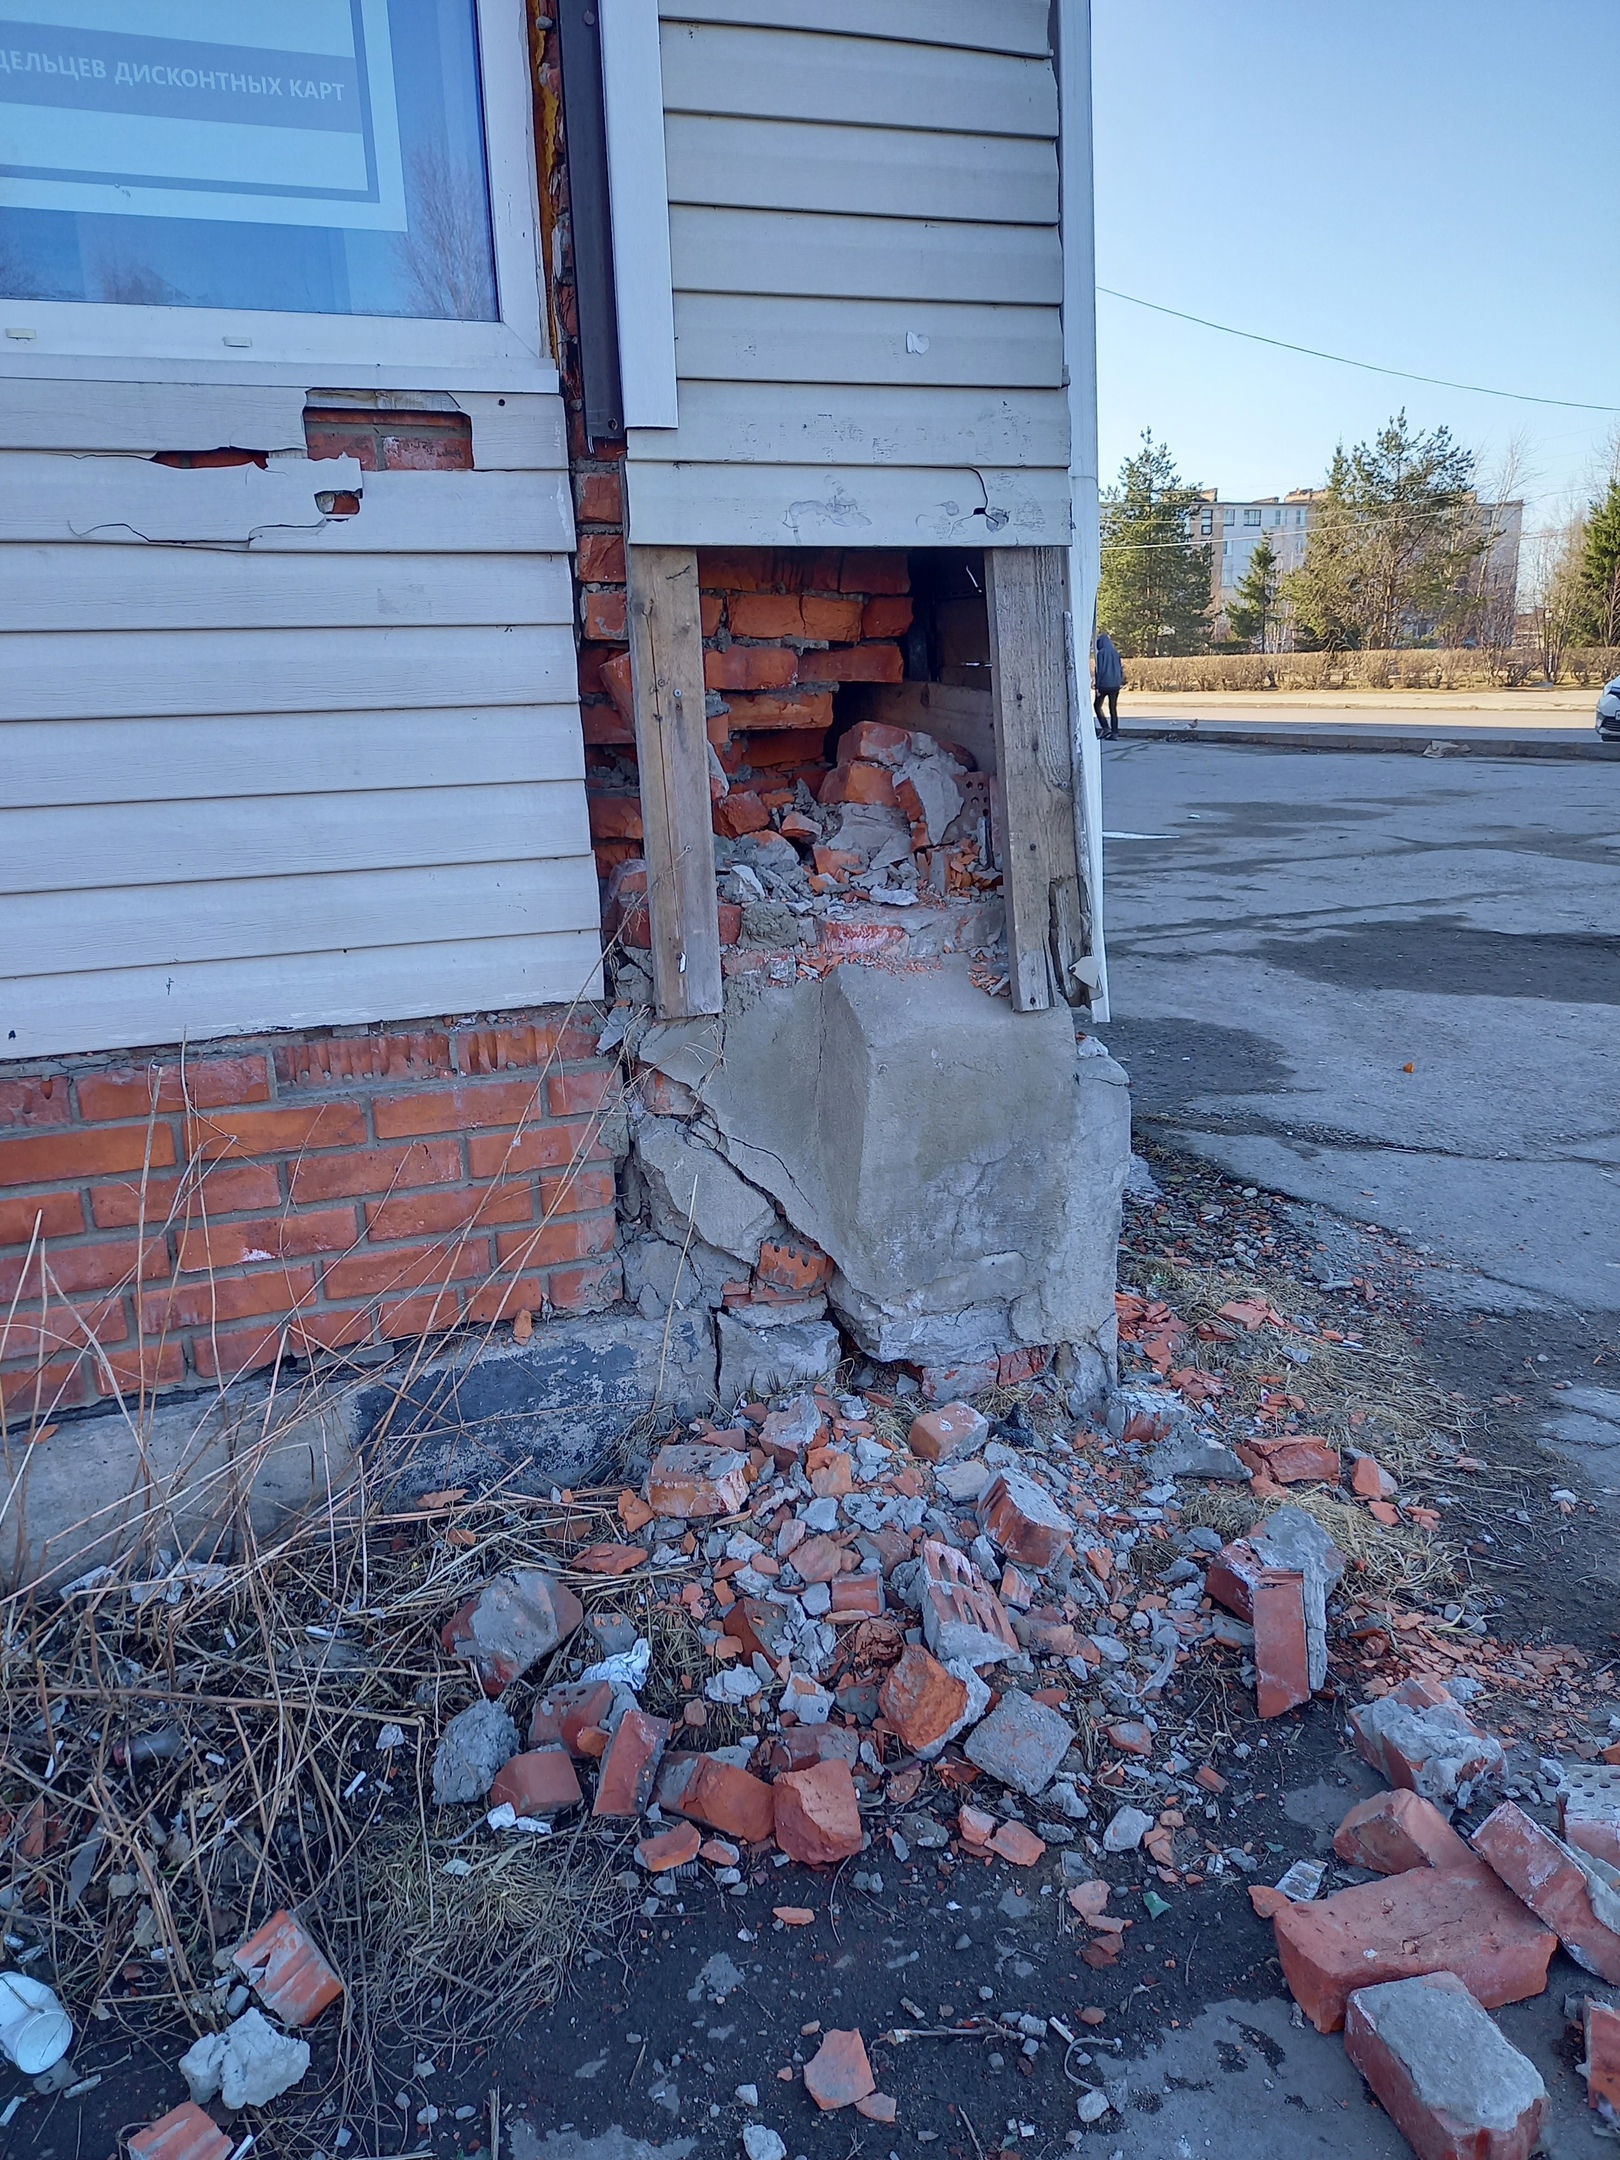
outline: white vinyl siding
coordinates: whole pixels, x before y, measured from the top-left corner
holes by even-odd
[[[1067,545],[1070,539],[1069,434],[1062,335],[1056,84],[1041,0],[668,0],[660,28],[680,424],[629,432],[629,537],[642,544]]]
[[[302,393],[65,383],[18,385],[0,424],[0,1041],[8,1058],[211,1039],[222,1035],[565,1001],[599,987],[598,898],[587,824],[571,618],[572,520],[558,398],[470,396],[475,471],[362,473],[351,463],[302,456]],[[269,466],[184,471],[150,463],[156,449],[211,448],[224,440],[274,450]],[[358,515],[327,520],[316,495],[358,487]]]

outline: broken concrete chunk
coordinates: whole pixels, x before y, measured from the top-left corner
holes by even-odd
[[[834,1865],[861,1852],[864,1840],[855,1788],[848,1762],[833,1757],[808,1768],[783,1774],[774,1785],[775,1816],[774,1832],[778,1846],[792,1858],[808,1865]]]
[[[787,2148],[782,2138],[775,2130],[760,2124],[747,2124],[742,2131],[743,2150],[747,2160],[786,2160]]]
[[[1041,1485],[1020,1471],[1003,1469],[998,1472],[978,1502],[977,1517],[996,1546],[1015,1561],[1040,1570],[1052,1566],[1074,1534],[1074,1524]]]
[[[1508,2041],[1454,1973],[1437,1973],[1360,1989],[1350,1997],[1345,2026],[1345,2052],[1421,2160],[1527,2160],[1538,2146],[1548,2105],[1547,2089],[1533,2064]]]
[[[651,1117],[642,1119],[635,1132],[634,1154],[647,1184],[653,1230],[678,1246],[693,1235],[751,1268],[758,1262],[761,1241],[778,1227],[778,1215],[772,1203],[711,1148],[701,1143],[681,1121]]]
[[[803,1392],[779,1408],[768,1412],[759,1433],[759,1446],[779,1469],[791,1469],[820,1441],[825,1431],[826,1422],[812,1395]]]
[[[1614,1867],[1620,1867],[1620,1764],[1572,1764],[1565,1767],[1559,1803],[1561,1832],[1567,1842],[1579,1850]]]
[[[720,1355],[719,1391],[723,1402],[772,1396],[816,1382],[834,1371],[843,1353],[838,1329],[826,1320],[808,1319],[782,1324],[754,1324],[741,1313],[722,1312],[715,1318]]]
[[[1350,1994],[1358,1988],[1439,1971],[1453,1971],[1486,2008],[1542,1993],[1557,1937],[1539,1924],[1518,1899],[1486,1871],[1474,1866],[1454,1869],[1417,1868],[1381,1881],[1351,1887],[1325,1900],[1286,1906],[1273,1921],[1285,1981],[1320,2033],[1342,2028]]]
[[[656,1516],[681,1520],[735,1514],[747,1498],[747,1454],[733,1448],[702,1443],[677,1443],[660,1448],[652,1463],[647,1499]]]
[[[1052,1708],[1015,1689],[1005,1693],[993,1712],[974,1728],[964,1745],[967,1755],[982,1771],[1031,1798],[1047,1785],[1077,1737],[1073,1728]]]
[[[571,1591],[540,1569],[517,1568],[494,1577],[444,1624],[440,1637],[448,1654],[471,1663],[487,1696],[493,1698],[571,1635],[583,1620],[583,1607]]]
[[[1146,1475],[1154,1481],[1182,1478],[1248,1484],[1252,1474],[1230,1448],[1189,1426],[1157,1445],[1145,1464]]]
[[[1439,1805],[1467,1805],[1476,1792],[1500,1781],[1506,1761],[1499,1741],[1479,1730],[1458,1706],[1447,1701],[1418,1709],[1390,1695],[1349,1711],[1348,1732],[1359,1754],[1392,1784],[1412,1790]]]
[[[490,1790],[497,1774],[518,1750],[518,1731],[510,1715],[496,1702],[476,1702],[449,1722],[440,1737],[433,1760],[433,1792],[436,1805],[463,1804],[482,1799]]]
[[[221,2034],[204,2035],[182,2058],[179,2066],[195,2102],[202,2103],[218,2096],[229,2110],[264,2106],[304,2078],[310,2063],[310,2044],[277,2031],[257,2009],[248,2009]]]
[[[1471,1849],[1434,1805],[1411,1790],[1399,1789],[1377,1794],[1351,1808],[1334,1836],[1334,1852],[1341,1861],[1384,1875],[1397,1875],[1415,1867],[1465,1867],[1475,1860]]]
[[[1570,1846],[1529,1817],[1514,1802],[1503,1802],[1472,1835],[1474,1848],[1515,1895],[1556,1934],[1571,1957],[1586,1970],[1612,1984],[1620,1984],[1620,1869]]]
[[[1141,1809],[1125,1806],[1116,1811],[1104,1832],[1102,1842],[1105,1850],[1112,1853],[1121,1853],[1138,1849],[1144,1837],[1155,1827],[1154,1818]]]
[[[934,1464],[940,1464],[960,1456],[983,1442],[989,1434],[989,1421],[968,1403],[953,1400],[919,1415],[910,1426],[908,1444],[913,1454]]]

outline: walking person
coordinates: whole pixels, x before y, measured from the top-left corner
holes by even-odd
[[[1099,737],[1111,740],[1119,736],[1118,711],[1119,693],[1126,686],[1122,659],[1109,634],[1101,632],[1096,639],[1094,674],[1094,714]],[[1104,713],[1105,700],[1107,707],[1106,720]]]

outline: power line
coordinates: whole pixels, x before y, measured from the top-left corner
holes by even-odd
[[[1364,371],[1428,385],[1539,405],[1607,414],[1620,414],[1620,406],[1583,402],[1516,392],[1430,376],[1335,354],[1224,324],[1098,284],[1096,291],[1139,307],[1235,337]]]

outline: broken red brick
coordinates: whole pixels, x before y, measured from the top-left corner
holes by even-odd
[[[894,2124],[898,2115],[898,2103],[895,2097],[874,2091],[855,2102],[855,2112],[865,2119],[882,2124]]]
[[[1576,1851],[1533,1820],[1511,1801],[1499,1806],[1473,1834],[1473,1846],[1505,1884],[1547,1926],[1553,1929],[1564,1947],[1580,1966],[1612,1984],[1620,1984],[1620,1934],[1603,1923],[1594,1909],[1599,1899],[1620,1901],[1620,1878],[1609,1882],[1604,1864]]]
[[[987,1847],[998,1826],[996,1817],[970,1804],[963,1804],[958,1811],[957,1821],[959,1834],[965,1843],[982,1849]]]
[[[492,1579],[442,1626],[441,1639],[448,1653],[471,1664],[487,1697],[496,1698],[520,1675],[570,1636],[583,1621],[583,1607],[571,1591],[538,1568],[513,1568]]]
[[[1257,1884],[1248,1886],[1248,1895],[1254,1911],[1261,1919],[1272,1919],[1280,1911],[1293,1902],[1283,1891],[1272,1885]]]
[[[802,1461],[824,1436],[826,1428],[825,1418],[809,1394],[798,1397],[780,1409],[768,1412],[759,1430],[759,1446],[778,1469],[790,1469]]]
[[[1416,1791],[1430,1799],[1449,1802],[1459,1791],[1501,1771],[1504,1755],[1499,1741],[1481,1731],[1447,1693],[1440,1702],[1420,1701],[1411,1683],[1404,1683],[1391,1694],[1350,1710],[1347,1723],[1356,1751],[1393,1785]]]
[[[617,1510],[622,1524],[626,1532],[632,1536],[655,1519],[653,1511],[640,1496],[626,1488],[618,1495]]]
[[[296,2029],[311,2023],[344,1992],[340,1978],[302,1926],[284,1909],[276,1913],[232,1953],[232,1961],[264,2004],[287,2026]]]
[[[791,1646],[786,1609],[782,1605],[763,1598],[745,1597],[737,1600],[726,1613],[722,1624],[724,1633],[735,1638],[741,1644],[744,1656],[762,1655],[774,1663],[787,1655]]]
[[[764,1843],[773,1833],[777,1790],[748,1772],[710,1756],[698,1757],[677,1800],[665,1800],[660,1787],[661,1804],[745,1844]]]
[[[988,1420],[968,1403],[957,1401],[942,1404],[936,1409],[923,1413],[912,1421],[907,1443],[914,1455],[935,1464],[952,1459],[974,1446],[989,1433]]]
[[[1137,1720],[1121,1720],[1106,1727],[1107,1736],[1113,1746],[1121,1752],[1140,1757],[1150,1756],[1153,1748],[1153,1735],[1145,1724]]]
[[[969,1695],[966,1684],[947,1671],[927,1650],[918,1645],[908,1645],[884,1682],[879,1697],[882,1716],[909,1753],[919,1753],[940,1743],[960,1722],[967,1710]]]
[[[648,1503],[659,1517],[688,1519],[732,1514],[742,1508],[747,1496],[747,1454],[728,1448],[699,1443],[677,1443],[663,1447],[654,1459],[649,1480]]]
[[[1251,1606],[1255,1637],[1256,1707],[1261,1718],[1275,1717],[1310,1700],[1309,1657],[1302,1574],[1291,1571],[1263,1568],[1253,1581]]]
[[[897,800],[892,776],[885,768],[874,763],[854,762],[836,767],[823,782],[818,793],[818,800],[824,806],[847,804],[895,807]]]
[[[852,2106],[875,2092],[875,2082],[860,2031],[832,2030],[823,2035],[817,2053],[804,2067],[805,2088],[820,2109],[828,2112]]]
[[[233,2141],[223,2133],[201,2107],[188,2101],[127,2138],[131,2160],[225,2160],[233,2149]]]
[[[813,1909],[786,1905],[773,1907],[773,1917],[786,1926],[798,1927],[813,1925],[816,1915]]]
[[[877,1573],[845,1573],[830,1583],[831,1601],[828,1617],[832,1622],[881,1616],[884,1610],[884,1595],[882,1579]]]
[[[559,1745],[544,1747],[513,1756],[496,1776],[488,1794],[490,1808],[511,1804],[519,1817],[540,1818],[580,1805],[583,1797],[569,1752]]]
[[[818,1246],[803,1236],[784,1235],[763,1240],[755,1273],[756,1282],[768,1288],[807,1298],[826,1287],[834,1271],[834,1261]]]
[[[1584,2008],[1583,2022],[1587,2056],[1581,2070],[1587,2081],[1589,2108],[1605,2111],[1608,2121],[1620,2123],[1620,2010],[1588,1999]]]
[[[1000,1551],[1038,1570],[1053,1565],[1074,1534],[1074,1524],[1040,1484],[1020,1471],[998,1471],[976,1505],[979,1523]]]
[[[1251,1440],[1238,1446],[1236,1451],[1246,1467],[1270,1477],[1280,1484],[1311,1481],[1338,1482],[1341,1474],[1341,1460],[1338,1450],[1319,1437],[1312,1435],[1283,1435]]]
[[[1025,1867],[1036,1864],[1044,1855],[1047,1849],[1045,1842],[1020,1822],[1009,1821],[1000,1825],[988,1841],[989,1847],[1003,1859],[1014,1865]]]
[[[669,1721],[633,1708],[626,1711],[612,1737],[603,1759],[592,1813],[594,1817],[633,1817],[641,1815],[649,1802],[669,1731]]]
[[[1034,1586],[1022,1575],[1016,1566],[1010,1562],[1004,1567],[998,1589],[998,1594],[1004,1606],[1022,1611],[1027,1610],[1033,1602]]]
[[[530,1750],[559,1744],[575,1755],[586,1753],[579,1744],[582,1731],[600,1726],[612,1707],[613,1691],[609,1682],[563,1682],[552,1687],[534,1703],[528,1738]]]
[[[920,1553],[924,1564],[922,1621],[925,1638],[934,1655],[947,1664],[963,1658],[975,1668],[1020,1654],[1021,1646],[1006,1612],[976,1567],[962,1554],[936,1540],[926,1540]]]
[[[1245,1622],[1252,1621],[1253,1584],[1265,1565],[1246,1539],[1231,1540],[1214,1558],[1206,1574],[1205,1589],[1208,1596]]]
[[[1345,2052],[1421,2160],[1528,2160],[1539,2144],[1548,2104],[1547,2090],[1533,2064],[1510,2044],[1456,1975],[1443,1971],[1357,1990],[1350,1998],[1345,2027]]]
[[[1194,1782],[1205,1790],[1216,1796],[1227,1790],[1228,1781],[1209,1764],[1201,1765],[1194,1775]]]
[[[803,1540],[793,1551],[791,1557],[792,1565],[806,1583],[824,1582],[831,1583],[842,1570],[842,1549],[833,1538],[823,1535],[814,1535]]]
[[[1542,1993],[1557,1936],[1537,1923],[1520,1901],[1488,1872],[1473,1865],[1465,1869],[1418,1868],[1387,1879],[1346,1889],[1327,1899],[1292,1904],[1275,1916],[1274,1928],[1285,1981],[1319,2032],[1341,2029],[1350,1995],[1357,1988],[1438,1971],[1453,1971],[1487,2009]]]
[[[865,761],[897,766],[912,754],[913,743],[910,731],[882,722],[862,721],[847,730],[838,743],[838,763]]]
[[[1471,1850],[1434,1805],[1410,1790],[1400,1789],[1371,1796],[1351,1809],[1341,1823],[1334,1837],[1334,1852],[1344,1862],[1385,1875],[1399,1874],[1416,1867],[1466,1867],[1475,1861]]]
[[[650,1873],[662,1873],[696,1861],[702,1849],[702,1835],[693,1824],[687,1822],[659,1835],[643,1839],[637,1844],[635,1856],[638,1864]]]
[[[778,1846],[792,1858],[808,1865],[834,1865],[861,1852],[864,1840],[855,1789],[849,1763],[835,1758],[780,1777],[774,1786],[775,1812],[774,1832]]]
[[[1371,1454],[1352,1451],[1351,1485],[1354,1492],[1363,1499],[1387,1501],[1392,1498],[1398,1489],[1396,1480]]]

